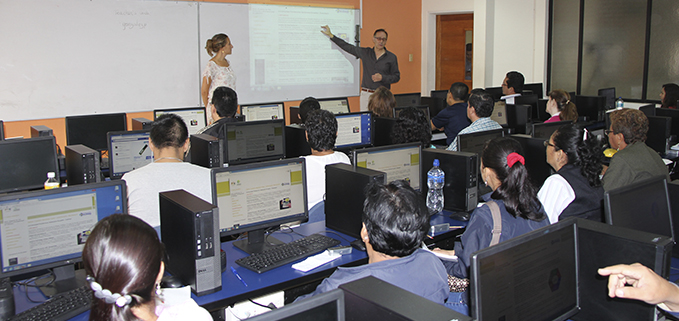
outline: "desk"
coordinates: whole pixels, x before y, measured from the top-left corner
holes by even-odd
[[[367,253],[355,250],[351,253],[311,271],[304,273],[291,268],[292,263],[261,274],[246,269],[236,264],[235,260],[249,255],[234,247],[232,242],[221,243],[221,248],[226,252],[227,260],[227,269],[222,275],[222,291],[198,297],[192,294],[192,299],[212,313],[238,302],[273,292],[284,290],[325,278],[333,273],[338,266],[355,266],[367,263]],[[324,221],[307,224],[294,228],[295,232],[305,235],[319,233],[340,240],[342,245],[349,245],[349,241],[354,241],[353,237],[326,229]],[[15,287],[14,291],[17,314],[38,304],[29,301],[26,297],[26,290]],[[452,226],[466,226],[466,222],[455,221],[447,216],[451,213],[444,212],[433,216],[431,220],[432,224],[448,223]],[[278,231],[271,235],[286,243],[303,237],[295,233]],[[447,233],[436,235],[433,240],[428,238],[428,242],[436,242],[457,236],[464,229],[457,229]],[[29,288],[28,293],[33,300],[41,301],[46,299],[36,288]],[[230,270],[230,266],[234,267],[248,285],[247,287],[236,278]],[[70,320],[85,321],[90,317],[88,311]],[[341,235],[344,239],[334,233]]]

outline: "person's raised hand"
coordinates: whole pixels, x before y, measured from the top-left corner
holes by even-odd
[[[331,38],[333,37],[333,34],[332,34],[328,25],[324,25],[326,26],[321,26],[321,32],[325,35]]]
[[[630,265],[621,264],[598,269],[600,275],[609,277],[608,286],[608,296],[614,297],[641,300],[649,304],[654,304],[665,303],[670,310],[675,311],[679,311],[679,288],[658,275],[650,269],[638,263]]]

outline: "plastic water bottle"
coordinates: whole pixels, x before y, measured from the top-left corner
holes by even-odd
[[[428,191],[426,201],[427,208],[429,209],[430,214],[435,214],[439,213],[443,210],[444,200],[443,190],[445,179],[445,173],[441,170],[439,166],[440,164],[438,159],[433,160],[433,167],[428,171],[427,175],[427,179]]]
[[[623,108],[624,106],[624,102],[622,98],[620,97],[616,100],[615,105],[615,107],[618,108]]]
[[[55,176],[55,172],[48,172],[47,175],[48,179],[45,181],[44,185],[44,189],[48,189],[59,188],[60,185],[58,180],[57,180]]]

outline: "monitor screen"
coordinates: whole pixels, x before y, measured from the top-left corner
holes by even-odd
[[[153,161],[153,154],[149,146],[149,142],[150,130],[139,130],[137,131],[108,132],[108,140],[110,177],[114,179],[122,177],[126,173],[150,163]]]
[[[0,193],[28,190],[32,189],[43,188],[46,180],[48,172],[55,172],[58,176],[59,170],[57,156],[56,145],[54,136],[44,136],[26,139],[13,139],[0,141]]]
[[[353,164],[358,167],[363,167],[387,173],[386,180],[388,182],[396,180],[406,180],[414,190],[420,190],[420,185],[422,181],[421,174],[421,147],[420,143],[411,143],[407,144],[393,145],[356,150],[353,155]]]
[[[659,176],[604,192],[604,206],[606,221],[609,225],[619,226],[673,238],[674,239],[670,209],[670,204],[666,178],[663,176]]]
[[[490,118],[495,121],[499,124],[505,127],[508,123],[507,116],[507,109],[506,104],[504,100],[499,100],[494,103],[494,108]]]
[[[397,107],[393,109],[393,118],[398,118],[399,115],[402,110],[409,108],[416,108],[422,111],[425,115],[427,119],[427,124],[431,123],[430,113],[429,110],[429,106],[425,105],[410,105],[412,106],[402,107]]]
[[[494,100],[501,100],[499,99],[503,96],[502,87],[488,87],[484,89],[484,90],[492,96]]]
[[[190,136],[191,135],[196,134],[198,131],[207,126],[206,115],[205,108],[201,107],[189,107],[185,108],[161,109],[154,110],[154,121],[161,115],[167,113],[172,113],[177,115],[181,117],[184,121],[187,127]]]
[[[659,116],[670,117],[672,118],[671,133],[673,135],[679,135],[679,110],[677,109],[661,108],[655,108],[655,116]]]
[[[605,108],[607,109],[611,109],[615,107],[616,96],[616,92],[615,87],[611,87],[613,88],[607,88],[599,89],[597,95],[597,96],[601,96],[605,97]]]
[[[433,90],[429,93],[431,97],[442,98],[445,100],[447,97],[448,90]]]
[[[668,138],[670,138],[672,121],[671,117],[657,116],[647,116],[649,123],[648,128],[647,137],[645,142],[647,146],[651,148],[663,156],[665,154],[668,148]]]
[[[265,247],[270,243],[275,242],[271,236],[267,237],[265,241],[256,237],[263,237],[265,229],[285,223],[304,220],[308,217],[305,163],[303,157],[283,160],[255,163],[212,170],[213,203],[219,208],[220,224],[219,228],[221,236],[231,235],[248,232],[248,240],[234,245],[249,253],[262,251],[263,248],[252,250],[246,248],[251,245]]]
[[[335,146],[337,149],[363,147],[372,145],[373,136],[372,129],[372,112],[360,112],[358,113],[354,113],[339,115],[335,115],[338,123],[338,132]]]
[[[421,96],[419,92],[417,93],[395,94],[394,95],[395,100],[397,106],[402,107],[412,106],[416,106],[421,104]]]
[[[599,121],[600,113],[602,116],[605,109],[606,98],[598,96],[587,96],[577,95],[573,98],[572,96],[571,100],[575,103],[577,110],[579,119],[583,119],[586,121]]]
[[[335,289],[330,291],[301,300],[277,309],[272,310],[247,320],[254,321],[314,321],[318,320],[337,321],[345,321],[345,313],[344,292],[340,289]]]
[[[558,122],[542,123],[533,123],[532,136],[535,138],[539,138],[549,140],[551,136],[556,130],[562,126],[572,123],[572,121],[556,121]]]
[[[125,182],[121,180],[79,185],[61,188],[0,196],[0,249],[2,259],[0,277],[11,277],[52,268],[73,269],[73,263],[80,261],[82,249],[90,232],[97,222],[107,216],[118,213],[127,214],[127,196]]]
[[[458,151],[465,152],[476,153],[479,155],[481,155],[487,141],[491,140],[498,137],[503,137],[503,129],[495,129],[497,130],[492,130],[473,133],[458,135],[457,137]]]
[[[67,145],[73,145],[82,144],[90,148],[100,151],[108,149],[107,136],[107,132],[112,131],[123,131],[127,130],[127,122],[125,113],[117,113],[115,114],[97,114],[78,116],[69,116],[65,118]]]
[[[579,307],[578,292],[578,265],[575,220],[571,219],[560,222],[473,253],[470,270],[470,292],[472,317],[476,320],[565,320],[576,313]],[[601,292],[605,295],[605,289]]]
[[[544,95],[543,83],[527,83],[526,85],[525,83],[523,88],[524,92],[528,91],[535,95],[540,99],[542,99]]]
[[[245,121],[272,120],[280,119],[284,119],[284,104],[281,102],[277,103],[273,103],[253,105],[241,105],[241,114],[245,116]]]
[[[340,98],[336,98],[318,99],[319,104],[321,109],[327,110],[335,114],[342,114],[351,112],[349,106],[348,100],[345,96]]]
[[[223,127],[225,140],[224,145],[224,155],[223,162],[232,165],[267,160],[272,160],[284,158],[285,154],[285,124],[283,119],[271,120],[247,122],[236,122],[226,123]]]

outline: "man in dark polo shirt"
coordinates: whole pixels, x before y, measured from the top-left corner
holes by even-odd
[[[467,116],[467,105],[466,101],[469,89],[467,85],[461,82],[457,82],[452,84],[447,94],[446,101],[448,106],[431,119],[431,125],[432,129],[444,129],[447,139],[447,145],[450,145],[460,131],[470,125],[471,123]]]

